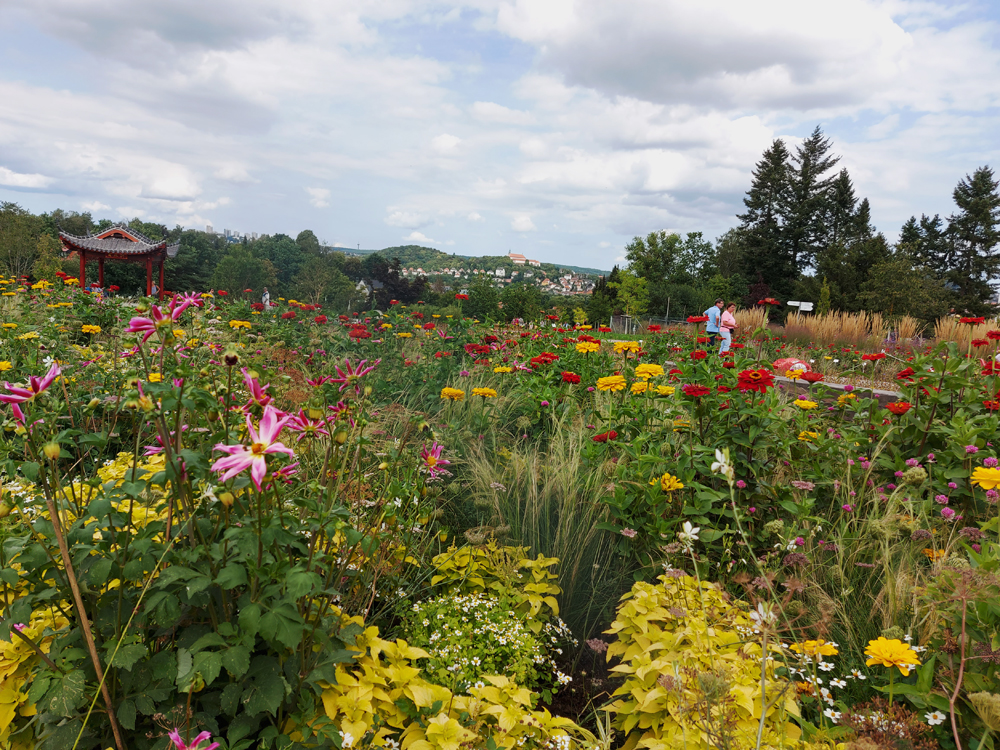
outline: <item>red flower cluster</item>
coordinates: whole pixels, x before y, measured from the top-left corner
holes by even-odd
[[[662,325],[655,324],[647,326],[647,331],[651,333],[659,333],[662,329]],[[603,328],[600,330],[604,330]]]
[[[294,319],[296,316],[295,312],[291,311],[290,311],[283,313],[281,316],[282,319]]]
[[[490,344],[498,342],[498,337],[493,335],[485,335],[481,338],[484,344]]]
[[[992,362],[988,362],[990,363],[985,363],[981,375],[996,375],[1000,374],[1000,363]],[[984,360],[979,360],[982,362]]]
[[[982,403],[985,408],[990,411],[995,411],[1000,410],[1000,401],[996,400],[984,400]]]
[[[469,298],[470,297],[466,294],[460,293],[456,293],[455,295],[455,299],[458,300],[468,300]]]
[[[314,318],[314,322],[320,325],[327,323],[327,317],[323,315],[319,315]]]
[[[558,321],[559,317],[558,315],[548,315],[547,314],[546,319],[550,321]]]
[[[891,402],[885,407],[893,414],[899,416],[903,415],[913,407],[910,403],[903,401]]]
[[[745,345],[741,343],[733,343],[730,348],[733,349],[741,349],[745,348]]]
[[[699,316],[689,316],[686,322],[696,324],[702,323],[708,321],[708,315],[701,315]]]
[[[819,373],[809,372],[805,372],[801,374],[800,378],[806,382],[810,383],[814,383],[822,381],[824,376]]]
[[[702,385],[687,384],[682,387],[682,392],[686,395],[693,398],[700,398],[709,394],[712,390]]]
[[[602,326],[598,328],[599,332],[608,333],[612,332],[611,328],[606,326]]]
[[[411,316],[416,319],[423,319],[425,315],[421,312],[412,312]]]
[[[349,338],[354,339],[367,339],[372,337],[372,334],[366,328],[362,327],[358,327],[351,330],[349,334]]]
[[[578,384],[581,382],[581,378],[578,374],[568,371],[562,371],[562,381],[566,383],[573,384]]]
[[[961,317],[959,322],[964,324],[975,325],[983,324],[985,321],[985,317]]]
[[[439,351],[434,354],[435,358],[439,358],[452,356],[452,352],[449,352]]]
[[[108,291],[115,292],[120,291],[120,287],[116,285],[110,285],[112,286],[108,287]]]
[[[912,367],[907,367],[901,371],[896,375],[896,379],[905,381],[912,382],[915,372]]]
[[[986,333],[987,339],[995,341],[1000,340],[1000,330],[991,330]]]
[[[701,360],[706,358],[708,354],[707,351],[698,349],[691,352],[690,357],[693,360]]]
[[[877,361],[885,358],[886,354],[883,352],[877,352],[879,353],[866,354],[862,356],[862,360],[869,361]]]
[[[436,328],[436,324],[433,322],[428,322],[423,325],[423,329],[426,330],[433,330]]]
[[[392,299],[394,300],[390,300],[390,306],[400,305],[400,301],[396,300]]]
[[[707,337],[697,337],[696,340],[697,343],[700,344],[708,343],[710,340],[710,338],[706,336]]]
[[[767,297],[758,301],[757,305],[780,305],[781,303],[776,299],[771,297]]]
[[[577,341],[584,342],[599,343],[599,339],[596,338],[587,334],[582,334],[578,336]]]
[[[758,369],[756,370],[745,370],[739,373],[737,386],[741,392],[755,391],[761,393],[774,386],[774,377],[773,373],[765,369]]]
[[[217,292],[219,296],[228,296],[228,292],[224,290],[218,290],[218,292]]]
[[[974,339],[971,341],[971,345],[976,348],[989,345],[989,340],[985,339]]]
[[[489,346],[471,343],[464,345],[465,352],[471,356],[475,356],[483,354],[489,354],[491,350]]]
[[[601,443],[605,443],[611,440],[615,440],[619,434],[615,431],[610,429],[610,431],[593,436],[592,439],[594,442]]]
[[[251,310],[256,311],[263,311],[264,307],[263,303],[252,303],[250,306]]]
[[[549,364],[559,359],[560,357],[550,352],[543,352],[543,353],[530,359],[529,362],[532,368],[536,369],[542,365]]]

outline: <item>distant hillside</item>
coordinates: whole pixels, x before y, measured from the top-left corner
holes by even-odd
[[[466,256],[453,253],[449,254],[436,249],[414,245],[389,247],[381,250],[341,248],[332,248],[353,255],[368,255],[377,253],[389,259],[398,258],[403,266],[410,267],[416,266],[421,267],[427,272],[439,271],[445,268],[460,268],[468,270],[482,269],[491,271],[501,266],[510,270],[516,267],[507,256]],[[607,275],[609,271],[592,268],[542,262],[541,269],[551,276],[557,275],[562,271],[594,276]]]

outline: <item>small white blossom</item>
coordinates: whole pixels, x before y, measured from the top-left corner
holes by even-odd
[[[835,724],[842,716],[841,712],[837,712],[830,708],[824,710],[823,715],[829,719]]]
[[[934,726],[944,723],[946,716],[940,711],[933,711],[925,714],[925,719],[930,726]]]

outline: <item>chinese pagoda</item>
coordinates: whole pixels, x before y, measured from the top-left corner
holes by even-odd
[[[179,244],[168,245],[165,241],[156,242],[135,230],[123,225],[116,225],[100,232],[82,237],[60,231],[59,235],[66,253],[76,252],[80,260],[79,284],[81,289],[86,289],[86,262],[91,261],[98,261],[99,287],[104,288],[104,264],[105,260],[145,264],[146,272],[146,296],[152,295],[153,269],[156,264],[159,268],[158,298],[162,300],[164,292],[164,263],[167,258],[173,258],[178,254]]]

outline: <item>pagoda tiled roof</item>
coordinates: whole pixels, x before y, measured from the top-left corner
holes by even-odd
[[[76,249],[116,255],[143,255],[165,250],[168,258],[176,257],[179,250],[179,244],[167,245],[166,241],[156,241],[129,227],[120,224],[101,231],[98,235],[91,234],[80,236],[61,231],[59,235],[64,245],[64,250]],[[124,235],[124,238],[110,235]]]

